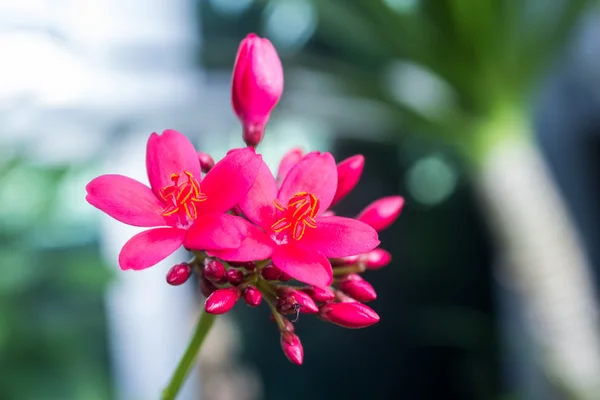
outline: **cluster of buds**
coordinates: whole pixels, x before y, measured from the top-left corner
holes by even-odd
[[[281,335],[280,345],[288,359],[295,364],[302,364],[304,352],[293,326],[301,314],[313,314],[322,320],[347,328],[364,328],[379,322],[378,314],[365,304],[376,299],[376,291],[361,275],[364,271],[379,269],[391,263],[391,255],[380,247],[378,233],[392,224],[402,211],[403,199],[399,196],[385,197],[370,204],[353,219],[336,215],[332,208],[356,187],[364,168],[364,156],[356,155],[336,164],[333,155],[316,151],[305,154],[301,149],[293,149],[284,155],[276,174],[272,174],[256,149],[263,136],[271,112],[278,102],[283,90],[283,73],[278,55],[269,41],[252,34],[243,39],[237,54],[232,83],[232,105],[243,126],[243,139],[248,147],[230,150],[225,157],[217,162],[207,153],[198,152],[185,136],[174,130],[151,134],[147,145],[146,164],[150,186],[121,175],[101,175],[86,186],[88,202],[123,223],[149,229],[139,233],[126,242],[119,255],[119,264],[122,270],[142,270],[153,266],[183,246],[194,255],[190,262],[174,265],[165,278],[170,285],[179,286],[196,273],[201,291],[206,297],[204,309],[209,314],[225,314],[241,299],[252,308],[266,302]]]

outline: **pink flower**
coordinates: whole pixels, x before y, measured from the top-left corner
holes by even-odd
[[[268,121],[271,112],[281,97],[284,82],[282,65],[277,53],[271,42],[252,33],[248,35],[240,44],[235,62],[232,84],[232,104],[235,112],[242,122],[244,129],[244,140],[250,146],[256,146],[262,138],[265,126]]]
[[[368,225],[353,219],[334,216],[325,217],[321,215],[330,205],[337,188],[337,168],[332,154],[315,152],[307,155],[288,172],[279,190],[273,177],[266,164],[262,163],[254,184],[245,197],[240,201],[239,206],[247,218],[259,226],[261,230],[250,224],[239,228],[246,235],[239,249],[215,251],[209,253],[226,260],[237,261],[265,259],[271,257],[273,264],[292,277],[308,284],[319,286],[328,286],[332,281],[332,268],[328,259],[363,253],[376,247],[379,243],[376,231]]]
[[[321,307],[318,315],[321,319],[346,328],[355,329],[365,328],[379,322],[380,318],[370,307],[358,302],[345,302],[343,303],[329,303],[325,304]]]
[[[234,149],[212,168],[200,184],[201,172],[197,154],[193,146],[185,136],[173,130],[167,130],[161,135],[153,133],[147,142],[146,165],[151,188],[133,179],[120,175],[103,175],[93,180],[86,186],[88,202],[117,220],[130,225],[142,227],[160,227],[142,232],[132,237],[123,247],[119,256],[119,265],[124,270],[130,269],[139,270],[151,267],[178,249],[183,243],[189,228],[194,227],[194,245],[193,249],[231,249],[240,246],[240,237],[232,221],[238,218],[224,213],[233,207],[252,185],[262,158],[250,149]]]

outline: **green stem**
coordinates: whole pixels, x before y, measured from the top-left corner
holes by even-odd
[[[162,396],[162,400],[174,400],[178,393],[186,378],[193,366],[195,359],[206,336],[213,324],[216,316],[215,315],[206,313],[203,309],[191,341],[188,346],[175,371],[168,385],[163,391]]]

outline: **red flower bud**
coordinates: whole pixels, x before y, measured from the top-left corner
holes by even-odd
[[[285,332],[281,333],[280,343],[283,351],[289,361],[297,365],[301,365],[303,361],[303,348],[298,336],[291,332]]]
[[[283,282],[286,282],[292,279],[293,279],[289,274],[284,271],[281,271],[281,275],[279,276],[279,280]]]
[[[309,295],[301,291],[285,286],[283,286],[278,289],[278,294],[279,298],[278,302],[278,306],[281,305],[281,312],[285,314],[288,313],[295,312],[294,305],[298,303],[300,307],[299,311],[303,313],[312,314],[317,313],[319,309],[315,303]]]
[[[192,269],[190,265],[186,263],[181,263],[183,264],[178,264],[172,267],[168,272],[166,276],[166,280],[168,284],[175,286],[180,285],[184,283],[188,280],[192,273]]]
[[[262,138],[265,126],[272,110],[278,102],[283,90],[284,79],[281,62],[275,49],[268,39],[261,38],[254,34],[249,34],[240,44],[236,57],[232,82],[232,104],[235,112],[243,124],[244,130],[244,140],[248,146],[256,146]]]
[[[368,327],[378,322],[380,318],[370,307],[358,302],[350,302],[346,303],[328,303],[321,306],[318,316],[324,320],[346,328],[355,329]]]
[[[337,258],[331,259],[330,261],[333,267],[350,265],[353,264],[357,263],[360,259],[362,255],[363,254],[359,255],[356,255]]]
[[[201,168],[202,172],[206,173],[211,170],[215,163],[214,159],[208,154],[203,152],[197,152],[197,154]]]
[[[226,274],[226,270],[224,266],[221,262],[214,260],[206,260],[204,268],[204,276],[209,280],[215,282],[221,282],[225,280]]]
[[[256,268],[256,264],[254,262],[250,261],[246,262],[229,262],[230,265],[236,267],[242,267],[248,271],[252,271]]]
[[[392,259],[391,254],[387,251],[381,248],[377,248],[365,254],[364,257],[366,264],[366,268],[374,270],[379,269],[389,264]]]
[[[319,302],[329,302],[335,300],[335,294],[332,290],[328,288],[324,288],[316,286],[307,286],[301,289],[304,293],[308,294],[314,301]]]
[[[377,231],[381,231],[391,225],[398,217],[404,205],[404,199],[400,196],[389,196],[377,200],[368,205],[358,216],[357,219],[371,226]]]
[[[269,280],[277,280],[281,277],[282,271],[278,268],[272,265],[267,265],[261,270],[261,274],[264,279]]]
[[[258,306],[261,302],[262,300],[262,296],[261,292],[255,287],[253,286],[249,286],[245,289],[244,294],[244,299],[249,306],[254,307]]]
[[[243,282],[244,278],[244,276],[243,272],[237,269],[229,269],[227,272],[227,279],[230,284],[234,285],[238,285]]]
[[[207,313],[214,314],[222,314],[227,312],[231,310],[239,298],[239,292],[237,288],[233,287],[227,287],[229,288],[218,289],[211,294],[205,301],[205,309]]]
[[[357,300],[363,302],[368,302],[376,299],[377,295],[373,287],[358,274],[349,274],[340,282],[339,287],[341,290]]]
[[[360,155],[356,155],[346,159],[339,163],[337,167],[338,171],[338,183],[337,190],[330,206],[336,205],[335,204],[347,195],[357,184],[361,176],[364,166],[364,156]]]
[[[211,282],[203,276],[199,276],[199,285],[201,293],[206,297],[209,297],[213,292],[217,290],[217,287]]]

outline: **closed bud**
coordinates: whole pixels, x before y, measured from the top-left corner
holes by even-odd
[[[307,286],[301,289],[304,293],[308,294],[314,301],[319,302],[329,302],[335,300],[335,294],[332,290],[328,288],[324,288],[316,286]]]
[[[206,173],[211,170],[215,163],[214,159],[208,154],[203,152],[197,152],[198,159],[201,167],[202,172]]]
[[[359,255],[356,255],[343,257],[332,259],[330,261],[333,267],[345,266],[350,265],[357,263],[360,259],[362,255],[363,254]]]
[[[375,300],[377,296],[375,291],[373,287],[358,274],[349,274],[343,278],[339,285],[340,289],[355,299],[362,302],[367,302]]]
[[[254,147],[261,141],[264,133],[265,126],[269,119],[272,110],[278,102],[283,90],[284,79],[281,62],[275,49],[268,39],[261,38],[254,34],[250,34],[240,43],[235,62],[232,83],[232,104],[235,112],[242,123],[244,130],[243,138],[247,145]]]
[[[244,299],[248,305],[252,307],[256,307],[261,303],[262,299],[262,295],[261,293],[256,287],[252,286],[249,286],[245,289],[244,294]]]
[[[272,265],[268,265],[261,269],[261,276],[266,280],[277,280],[281,277],[282,271],[278,268]]]
[[[276,181],[279,187],[282,183],[290,169],[296,165],[300,161],[304,155],[302,149],[298,148],[293,148],[285,154],[280,163],[279,167]]]
[[[360,155],[356,155],[346,159],[339,163],[337,167],[338,173],[338,181],[337,190],[330,206],[332,206],[338,202],[348,194],[357,184],[361,176],[364,166],[364,156]]]
[[[190,265],[186,263],[181,263],[183,264],[178,264],[172,267],[168,272],[166,276],[166,280],[168,284],[175,286],[180,285],[184,283],[188,280],[192,273],[192,269]]]
[[[404,205],[404,199],[400,196],[389,196],[377,200],[368,205],[358,216],[356,219],[369,225],[377,231],[381,231],[391,225],[398,217]]]
[[[244,278],[244,276],[243,272],[237,269],[229,269],[226,274],[228,282],[233,285],[238,285],[243,282]]]
[[[289,274],[284,271],[281,271],[281,275],[279,276],[279,280],[283,282],[286,282],[293,279]]]
[[[242,267],[248,271],[250,272],[254,270],[256,268],[256,264],[254,262],[250,261],[246,262],[229,262],[230,265],[236,267]]]
[[[303,361],[303,348],[298,336],[291,332],[286,331],[281,334],[280,343],[283,351],[288,360],[293,363],[297,365],[301,365]]]
[[[227,312],[231,310],[239,298],[239,292],[237,288],[233,287],[227,287],[229,288],[218,289],[211,294],[205,301],[205,312],[212,314],[222,314]]]
[[[354,329],[365,328],[379,322],[380,318],[370,307],[358,302],[350,302],[346,303],[328,303],[321,306],[318,317],[324,320],[346,328]]]
[[[283,286],[278,289],[278,305],[281,309],[280,312],[288,314],[296,311],[295,304],[299,304],[299,311],[302,313],[313,314],[318,312],[318,307],[309,295],[301,291],[285,286]]]
[[[204,275],[208,280],[219,283],[219,282],[223,282],[226,276],[226,270],[224,266],[221,262],[214,260],[208,260],[205,262],[204,271]]]
[[[392,259],[391,254],[387,251],[381,248],[377,248],[367,253],[363,256],[367,268],[374,270],[379,269],[389,264]]]
[[[201,292],[205,297],[209,297],[213,292],[217,290],[217,287],[211,282],[203,276],[199,276],[199,287]]]

